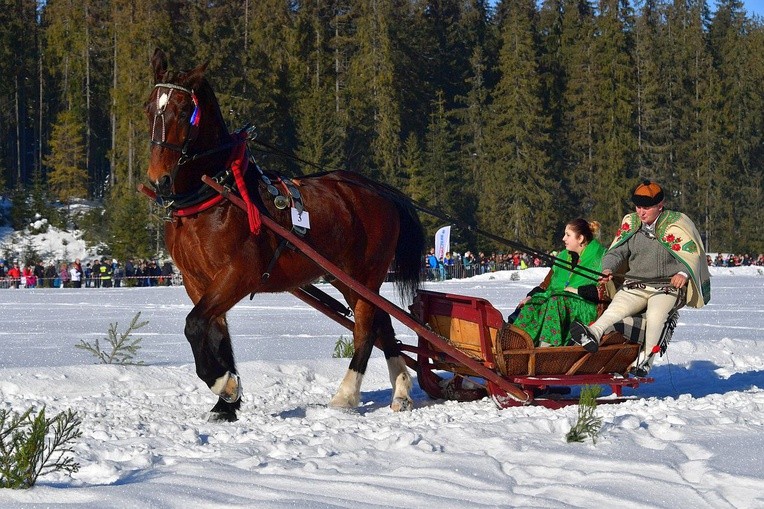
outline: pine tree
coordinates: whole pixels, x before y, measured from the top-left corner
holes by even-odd
[[[106,208],[109,232],[108,244],[112,255],[121,260],[132,258],[149,258],[155,251],[150,235],[148,214],[150,203],[142,196],[135,192],[133,187],[125,183],[121,183],[112,188],[109,198],[110,207]]]
[[[85,131],[84,120],[87,112],[85,87],[87,71],[87,23],[85,7],[87,3],[75,0],[51,0],[46,3],[44,12],[45,34],[45,64],[50,76],[58,107],[54,109],[55,123],[61,125],[64,120],[67,124],[67,129],[76,129],[80,138]],[[60,114],[59,111],[67,111],[67,114]],[[76,121],[79,125],[73,126]]]
[[[34,137],[38,94],[37,67],[38,58],[36,12],[37,4],[35,0],[0,1],[0,65],[0,72],[3,78],[0,82],[0,138],[0,162],[4,167],[0,174],[5,174],[5,180],[8,186],[28,182],[31,178],[35,164],[39,162],[33,155],[37,146]]]
[[[486,82],[487,64],[482,45],[477,45],[470,60],[471,74],[466,80],[470,88],[465,96],[456,96],[458,107],[452,112],[456,122],[456,131],[460,153],[460,164],[463,169],[462,181],[463,185],[462,192],[457,195],[455,209],[460,211],[460,218],[473,225],[477,220],[478,206],[484,187],[485,171],[489,164],[489,156],[487,147],[486,132],[489,114],[489,92]],[[462,231],[463,242],[473,247],[478,240],[472,231]]]
[[[746,40],[750,29],[741,0],[721,0],[709,30],[711,45],[714,50],[714,65],[719,74],[718,121],[716,134],[719,140],[716,170],[713,174],[711,188],[711,222],[714,226],[713,237],[718,245],[735,251],[744,249],[748,236],[762,232],[761,226],[750,225],[748,231],[741,231],[740,227],[743,210],[751,212],[761,207],[752,204],[760,203],[761,193],[762,171],[760,161],[751,161],[751,154],[761,142],[761,120],[751,113],[761,109],[761,82],[753,82],[751,69],[756,67]]]
[[[711,62],[706,30],[708,11],[705,0],[694,0],[690,2],[675,2],[668,8],[666,17],[667,49],[667,65],[674,77],[666,105],[673,113],[672,168],[670,194],[668,205],[689,215],[697,225],[708,246],[710,192],[711,176],[715,171],[715,146],[719,141],[714,134],[713,126],[716,122],[714,89],[719,85]]]
[[[358,49],[350,59],[347,88],[348,146],[351,167],[369,175],[397,186],[401,141],[400,99],[391,35],[395,0],[359,0],[353,4],[357,12],[355,41]]]
[[[543,0],[539,13],[539,43],[541,47],[539,62],[539,70],[542,80],[542,87],[541,91],[544,110],[549,114],[551,122],[550,129],[550,154],[554,174],[559,175],[563,174],[564,170],[562,163],[563,143],[564,137],[561,131],[563,124],[563,94],[566,84],[565,63],[561,57],[562,51],[562,33],[564,22],[564,0]]]
[[[481,204],[481,223],[488,225],[494,233],[537,246],[551,248],[557,220],[552,201],[557,185],[550,175],[549,144],[549,119],[542,107],[538,57],[539,46],[535,36],[536,8],[533,0],[507,0],[500,5],[506,14],[501,28],[502,44],[499,56],[500,79],[493,92],[492,111],[487,138],[491,140],[489,151],[491,162],[486,173],[484,200]]]
[[[431,103],[432,110],[428,127],[425,138],[424,161],[421,182],[425,191],[422,201],[434,209],[459,216],[461,211],[454,210],[457,195],[462,186],[458,162],[458,155],[454,148],[452,129],[446,114],[444,94],[439,92],[436,100]],[[423,223],[430,234],[434,235],[437,228],[442,226],[442,219],[428,217],[423,219]]]
[[[72,110],[64,110],[58,116],[58,122],[54,125],[50,141],[51,154],[45,158],[45,164],[49,167],[48,182],[51,189],[58,199],[66,204],[74,198],[83,198],[87,196],[87,171],[85,161],[85,150],[82,129],[82,125]]]
[[[560,111],[557,115],[560,124],[555,133],[556,152],[560,157],[562,184],[574,206],[582,216],[601,221],[603,219],[591,216],[596,197],[586,191],[594,187],[594,160],[596,136],[602,112],[595,91],[597,87],[593,49],[595,31],[593,11],[587,0],[564,0],[559,39],[559,80]]]
[[[298,97],[294,110],[298,143],[297,153],[299,157],[322,168],[340,168],[342,163],[342,146],[343,136],[335,106],[334,85],[332,59],[333,54],[329,45],[331,30],[325,19],[329,19],[328,3],[317,2],[316,5],[307,5],[298,12],[297,27],[295,31],[301,35],[299,39],[299,59],[302,64],[294,67],[298,72],[293,72],[292,87]],[[316,168],[306,168],[305,171],[312,172]]]
[[[31,205],[27,188],[19,181],[11,193],[11,214],[10,212],[11,225],[14,230],[20,230],[26,227],[31,221],[34,215]]]
[[[643,3],[635,24],[635,41],[634,56],[636,72],[636,150],[635,173],[640,176],[656,179],[665,185],[673,181],[671,177],[676,160],[673,148],[678,132],[678,123],[673,106],[673,100],[679,93],[678,70],[671,65],[670,50],[676,36],[672,27],[662,22],[667,16],[665,4],[659,0],[648,0]]]
[[[407,138],[403,147],[401,167],[403,172],[406,176],[402,189],[410,198],[416,202],[425,203],[428,196],[425,165],[423,152],[416,134],[412,132]]]
[[[133,189],[144,177],[143,169],[148,156],[148,131],[142,106],[151,90],[150,72],[148,64],[155,47],[171,47],[179,34],[174,33],[170,12],[163,9],[164,5],[145,0],[113,0],[112,7],[111,29],[113,58],[111,72],[112,87],[110,91],[112,101],[112,141],[110,185],[124,184]]]
[[[626,0],[600,0],[596,26],[597,35],[593,42],[594,67],[597,80],[595,94],[601,108],[598,114],[593,159],[593,185],[585,193],[593,203],[591,216],[605,225],[606,231],[614,231],[625,210],[630,207],[628,199],[635,176],[633,159],[635,148],[633,135],[634,115],[634,69],[631,55],[633,43],[630,37],[632,18],[631,10]]]
[[[247,111],[248,117],[243,117],[255,124],[259,136],[271,144],[287,150],[295,150],[297,146],[294,113],[295,104],[300,93],[292,89],[294,81],[290,75],[299,61],[296,52],[299,46],[295,40],[294,27],[295,20],[288,4],[280,0],[266,0],[258,2],[249,2],[248,35],[247,72],[241,84],[246,86],[246,93],[242,92],[243,98],[242,111]],[[260,153],[259,159],[263,166],[274,171],[284,171],[289,174],[300,173],[292,162],[280,156],[275,157]],[[235,99],[221,95],[219,100]],[[224,76],[216,78],[216,83],[223,80]]]

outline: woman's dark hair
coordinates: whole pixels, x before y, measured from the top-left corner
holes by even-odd
[[[589,222],[582,218],[577,218],[567,223],[567,226],[575,233],[584,237],[587,243],[592,241],[595,238],[599,238],[600,230],[600,223],[596,221]]]

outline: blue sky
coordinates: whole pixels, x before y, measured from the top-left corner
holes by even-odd
[[[756,14],[760,16],[764,16],[764,0],[744,0],[744,4],[747,11],[751,14]]]
[[[756,15],[764,17],[764,0],[743,0],[743,4],[749,15]],[[709,0],[709,4],[712,11],[716,10],[716,0]]]

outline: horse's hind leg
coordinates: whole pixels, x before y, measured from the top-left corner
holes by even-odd
[[[347,371],[335,395],[330,402],[330,406],[342,408],[356,408],[360,402],[360,388],[375,341],[373,333],[373,323],[374,307],[366,301],[357,299],[354,294],[343,292],[354,311],[355,323],[353,331],[354,345],[354,353]],[[340,285],[336,285],[342,292],[344,288]]]
[[[409,394],[413,384],[397,344],[389,315],[363,300],[357,300],[355,307],[355,313],[354,341],[355,351],[348,370],[337,392],[330,402],[331,407],[354,408],[360,403],[360,388],[363,377],[376,340],[380,340],[386,357],[391,381],[393,388],[393,400],[390,407],[395,411],[409,410],[414,406]]]
[[[358,406],[360,402],[360,389],[362,381],[374,343],[368,336],[360,342],[354,341],[355,345],[355,350],[349,368],[336,393],[330,402],[330,406],[340,408],[354,408]]]
[[[386,313],[378,309],[375,314],[375,331],[378,331],[378,336],[387,362],[393,393],[391,405],[391,409],[396,412],[401,411],[408,411],[413,409],[413,401],[410,396],[413,384],[399,346],[396,339],[392,325],[390,316]]]

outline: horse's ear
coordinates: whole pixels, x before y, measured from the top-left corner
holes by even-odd
[[[154,73],[154,78],[156,84],[162,81],[166,72],[168,68],[167,58],[165,54],[161,49],[157,48],[151,60],[151,65],[153,69]]]
[[[203,78],[207,68],[210,62],[205,62],[188,72],[187,78],[189,82],[197,83]]]

